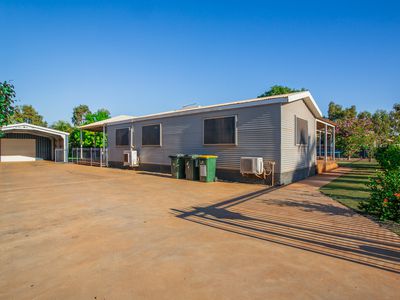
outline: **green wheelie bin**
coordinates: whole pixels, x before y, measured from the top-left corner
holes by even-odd
[[[178,154],[174,155],[171,155],[169,156],[171,160],[171,174],[173,178],[180,179],[184,179],[185,177],[185,164],[184,155],[182,154]]]
[[[216,162],[217,156],[211,155],[200,155],[199,157],[198,155],[199,165],[200,181],[203,182],[212,182],[216,181]]]
[[[196,181],[200,180],[199,179],[199,165],[198,158],[197,160],[198,155],[185,155],[184,159],[185,161],[185,173],[186,179]]]

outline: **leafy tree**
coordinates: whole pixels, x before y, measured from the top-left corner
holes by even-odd
[[[110,112],[106,109],[99,109],[94,113],[90,113],[86,114],[84,124],[88,124],[104,120],[110,118]]]
[[[58,121],[51,125],[51,128],[61,131],[67,132],[70,133],[72,132],[73,128],[69,122],[61,120]]]
[[[373,154],[374,142],[375,141],[373,129],[372,122],[368,116],[368,114],[361,114],[357,117],[353,117],[350,115],[342,119],[336,120],[337,125],[336,128],[336,142],[337,148],[342,150],[347,157],[350,158],[354,156],[363,150],[367,151],[369,157]]]
[[[86,115],[91,114],[91,112],[88,106],[86,105],[80,105],[75,107],[74,106],[73,111],[72,122],[74,126],[80,126],[84,124],[85,123]]]
[[[307,90],[303,88],[299,89],[294,89],[286,86],[278,85],[273,85],[269,90],[258,96],[258,98],[271,96],[278,95],[288,94],[290,93],[306,91]]]
[[[101,132],[93,132],[85,130],[83,130],[82,133],[82,147],[85,148],[95,147],[99,148],[103,147],[103,137]],[[69,140],[72,147],[80,147],[80,129],[76,128],[74,128],[70,135]],[[107,143],[107,138],[106,136],[105,143],[106,145]]]
[[[14,123],[29,123],[35,125],[47,127],[47,123],[48,122],[44,121],[42,114],[41,116],[32,105],[23,105],[21,106],[17,106],[15,110],[15,112],[13,118]]]
[[[328,112],[328,118],[333,121],[335,122],[342,119],[349,118],[355,118],[357,115],[356,107],[354,105],[348,108],[342,109],[344,108],[340,105],[333,103],[335,102],[331,102],[329,103]]]
[[[396,142],[400,143],[400,103],[395,103],[393,107],[393,109],[390,113],[390,124],[392,132],[392,138],[397,141]]]
[[[102,132],[94,132],[83,130],[82,133],[82,147],[103,147],[103,136]],[[104,120],[110,118],[110,112],[106,109],[100,109],[93,113],[90,112],[89,108],[85,105],[80,105],[87,107],[89,111],[85,114],[85,118],[86,119],[82,120],[83,124],[88,124]],[[76,127],[71,131],[69,140],[72,147],[80,147],[80,129]],[[106,137],[105,143],[107,143],[107,139]]]
[[[384,110],[377,110],[372,116],[373,130],[375,134],[375,138],[376,140],[377,146],[380,146],[387,143],[389,141],[391,133],[391,125],[390,116],[388,112]]]
[[[7,125],[10,123],[15,110],[14,104],[15,102],[15,93],[14,86],[5,81],[2,84],[0,81],[0,127],[3,126]]]

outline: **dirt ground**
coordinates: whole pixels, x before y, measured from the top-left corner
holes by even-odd
[[[260,185],[216,182],[209,184],[172,179],[167,176],[130,171],[41,162],[37,163],[0,163],[0,299],[7,299],[397,299],[400,294],[400,238],[394,234],[321,194],[317,188],[346,170],[343,169],[271,191]]]

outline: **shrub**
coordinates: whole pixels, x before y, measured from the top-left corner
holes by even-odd
[[[367,202],[363,202],[360,204],[360,208],[371,214],[377,215],[382,220],[390,220],[400,222],[400,170],[395,170],[391,171],[379,171],[376,178],[371,178],[367,185],[370,189],[370,198]]]
[[[393,170],[400,169],[400,145],[398,144],[394,144],[387,146],[378,148],[375,154],[376,159],[380,165],[384,170]]]
[[[360,203],[359,207],[369,213],[377,216],[382,220],[390,220],[400,222],[400,145],[389,145],[389,146],[378,148],[375,156],[382,169],[383,170],[378,172],[376,178],[370,178],[368,185],[370,192],[370,199]]]

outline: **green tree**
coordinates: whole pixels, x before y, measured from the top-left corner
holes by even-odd
[[[335,102],[330,102],[328,108],[328,118],[333,121],[335,122],[342,119],[347,118],[355,118],[357,115],[357,111],[355,106],[353,104],[351,107],[343,109],[344,108],[340,105],[333,103]]]
[[[103,147],[103,136],[102,132],[93,132],[85,130],[82,130],[82,147],[86,148],[91,147]],[[110,118],[110,112],[106,109],[100,109],[93,113],[90,112],[89,108],[85,105],[81,105],[81,107],[87,107],[87,112],[84,117],[82,121],[82,125],[84,124],[88,124],[104,120]],[[69,140],[72,147],[80,147],[80,129],[76,126],[71,132]],[[105,142],[107,144],[107,136]]]
[[[269,90],[258,96],[258,98],[272,96],[276,95],[280,95],[298,92],[306,91],[307,90],[303,88],[299,89],[294,89],[286,86],[278,85],[273,85]]]
[[[15,109],[14,105],[15,101],[15,93],[14,86],[5,81],[2,84],[0,81],[0,127],[3,126],[7,125],[11,122]]]
[[[73,111],[72,122],[74,126],[80,126],[84,124],[86,119],[86,115],[91,114],[91,112],[88,106],[86,105],[80,105],[75,107],[74,106]]]
[[[32,105],[24,105],[20,106],[16,106],[15,112],[13,118],[14,123],[27,123],[35,125],[47,127],[47,123],[44,119],[42,115],[40,115]]]
[[[88,124],[104,120],[110,118],[110,112],[106,109],[100,109],[95,112],[86,114],[84,124]]]
[[[400,103],[396,103],[393,105],[393,109],[390,113],[390,117],[391,135],[392,139],[393,139],[398,143],[400,143]]]
[[[72,132],[73,128],[69,122],[61,120],[60,120],[58,121],[57,121],[51,125],[51,128],[61,131],[67,132],[70,133]]]
[[[375,137],[377,146],[380,146],[387,143],[390,139],[391,135],[391,125],[390,116],[388,112],[384,110],[377,110],[372,116],[373,130],[375,134]]]

